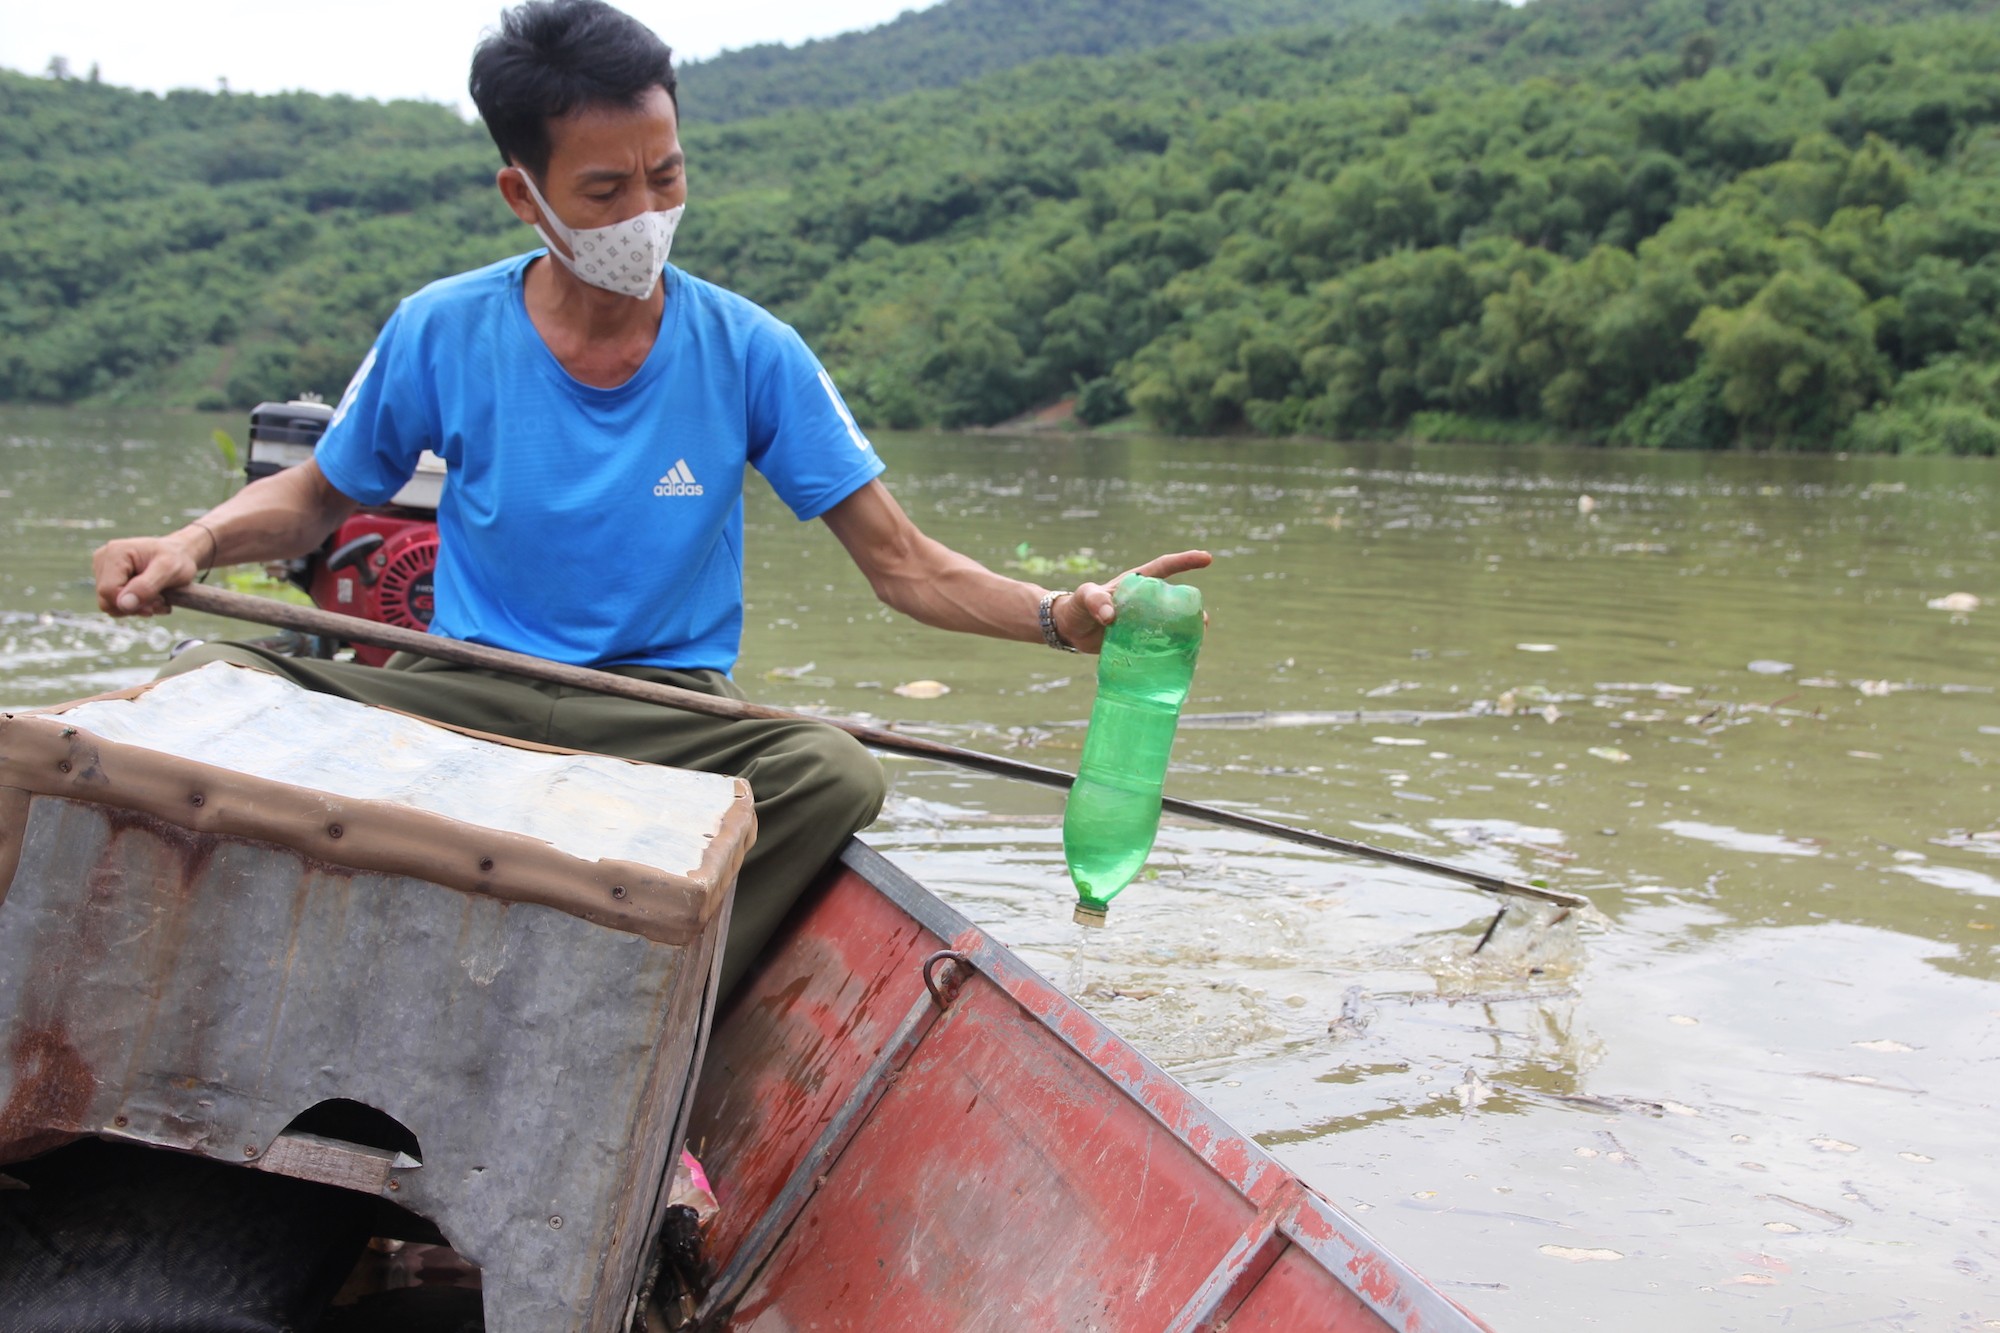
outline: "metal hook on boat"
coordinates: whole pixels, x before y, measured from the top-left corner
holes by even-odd
[[[941,950],[927,957],[922,965],[922,974],[925,986],[940,1009],[947,1009],[958,988],[956,977],[948,974],[944,986],[940,985],[935,975],[938,965],[948,961],[963,965],[969,965],[969,959],[963,952],[952,950]]]

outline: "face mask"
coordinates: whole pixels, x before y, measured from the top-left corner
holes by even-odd
[[[542,197],[530,174],[523,169],[520,173],[549,228],[537,227],[553,256],[585,283],[639,300],[650,296],[663,271],[684,205],[662,211],[645,212],[623,222],[599,228],[573,229],[566,226]],[[550,230],[567,245],[572,254],[566,255],[555,246]]]

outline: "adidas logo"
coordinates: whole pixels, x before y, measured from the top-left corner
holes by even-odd
[[[657,497],[700,496],[705,492],[703,486],[695,480],[686,462],[682,458],[655,485],[653,492]]]

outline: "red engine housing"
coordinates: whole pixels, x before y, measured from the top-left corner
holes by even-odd
[[[327,555],[312,562],[309,595],[320,608],[418,631],[427,630],[434,610],[433,588],[439,541],[435,522],[362,510],[344,521],[330,542]],[[392,654],[387,650],[356,644],[355,660],[380,667]]]

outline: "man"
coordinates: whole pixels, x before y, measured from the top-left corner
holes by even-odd
[[[385,502],[408,478],[426,448],[446,459],[434,632],[730,697],[742,622],[742,473],[756,466],[800,519],[823,519],[888,606],[937,627],[1095,652],[1114,611],[1108,589],[1090,583],[1064,594],[1000,576],[920,533],[877,478],[883,466],[799,336],[755,305],[667,265],[667,252],[687,194],[670,52],[651,31],[599,0],[534,0],[508,12],[474,54],[470,89],[504,162],[496,184],[514,214],[539,231],[547,248],[439,282],[403,301],[360,366],[311,462],[265,478],[172,535],[111,541],[93,558],[100,606],[113,615],[164,613],[163,594],[215,565],[289,558],[315,550],[358,504]],[[282,657],[223,643],[184,653],[172,671],[222,659],[281,673],[310,688],[519,739],[740,776],[753,792],[760,833],[741,875],[722,971],[727,994],[802,889],[881,806],[881,768],[843,732],[812,722],[724,721],[421,659],[397,659],[387,670]],[[1140,569],[1161,578],[1207,565],[1207,553],[1160,556]]]

